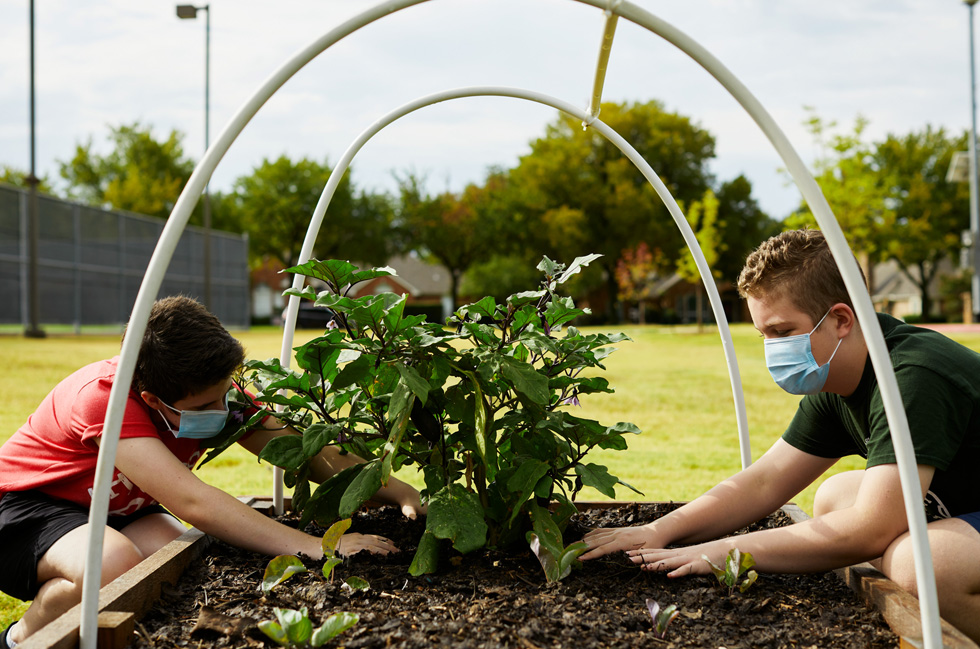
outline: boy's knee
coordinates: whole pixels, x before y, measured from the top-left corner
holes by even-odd
[[[145,558],[142,552],[132,543],[128,541],[113,543],[111,547],[106,546],[103,553],[102,574],[102,582],[103,586],[120,576],[138,564]]]

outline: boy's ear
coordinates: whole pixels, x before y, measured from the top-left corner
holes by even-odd
[[[152,409],[161,410],[163,405],[160,399],[155,395],[145,390],[140,392],[140,395],[144,402]]]
[[[844,303],[837,303],[831,309],[831,315],[837,318],[837,331],[840,339],[846,336],[858,325],[856,315],[851,307]]]

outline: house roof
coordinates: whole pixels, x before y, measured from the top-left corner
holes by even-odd
[[[443,296],[451,293],[451,279],[449,271],[444,267],[440,265],[428,263],[412,255],[406,255],[391,258],[386,265],[396,271],[397,277],[391,279],[401,286],[413,297],[418,298],[424,296]]]

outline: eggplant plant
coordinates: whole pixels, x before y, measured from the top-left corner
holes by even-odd
[[[271,413],[303,434],[276,438],[267,445],[260,458],[283,469],[303,526],[314,520],[323,525],[350,516],[400,469],[414,465],[424,477],[422,497],[427,506],[426,529],[409,571],[414,575],[435,571],[440,543],[449,543],[460,553],[521,542],[531,526],[531,505],[557,503],[553,513],[542,506],[534,515],[561,531],[574,511],[574,499],[585,485],[613,498],[616,484],[625,484],[601,465],[585,461],[594,448],[626,450],[626,435],[641,432],[631,423],[604,425],[574,413],[580,398],[614,391],[599,373],[614,344],[630,340],[623,334],[585,333],[570,324],[589,310],[576,308],[571,298],[560,293],[563,284],[599,256],[590,254],[565,265],[546,258],[537,266],[544,276],[537,289],[512,295],[500,304],[491,296],[458,308],[445,324],[427,322],[424,316],[406,314],[406,296],[385,293],[353,297],[352,288],[361,282],[396,274],[390,267],[361,270],[346,261],[312,261],[286,270],[313,279],[326,289],[286,290],[334,311],[337,327],[295,349],[296,368],[283,368],[278,360],[248,361],[237,401],[261,410],[221,439],[209,458],[231,444],[266,413]],[[313,490],[310,483],[310,460],[329,444],[368,460],[339,473]]]

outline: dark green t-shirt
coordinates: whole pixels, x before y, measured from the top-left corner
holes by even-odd
[[[892,362],[908,420],[917,463],[936,467],[930,490],[952,516],[980,510],[980,358],[979,354],[934,331],[905,324],[889,315],[877,314]],[[867,459],[867,467],[897,462],[876,377],[869,357],[857,390],[848,397],[827,393],[805,396],[782,439],[800,450],[820,457],[835,458],[858,454]]]

